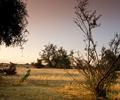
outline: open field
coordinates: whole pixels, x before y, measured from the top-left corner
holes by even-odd
[[[31,73],[27,80],[25,80],[22,84],[18,84],[19,81],[26,71],[27,69],[23,67],[18,67],[17,70],[17,75],[4,77],[1,79],[0,88],[0,100],[94,100],[94,96],[88,91],[85,89],[81,87],[77,82],[80,82],[80,83],[83,82],[84,78],[75,70],[54,69],[41,69],[31,68]],[[111,100],[115,100],[117,97],[117,100],[120,100],[120,83],[119,85],[120,80],[118,79],[116,84],[111,87],[110,90],[110,94]],[[75,78],[78,81],[76,82],[75,83],[74,81]]]

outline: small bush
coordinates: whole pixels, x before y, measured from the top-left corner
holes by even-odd
[[[7,68],[3,68],[3,73],[5,73],[7,75],[15,75],[16,73],[16,65],[14,63],[10,63],[9,67]]]

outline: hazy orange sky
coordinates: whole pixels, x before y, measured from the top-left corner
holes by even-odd
[[[82,54],[83,49],[84,51],[83,35],[82,37],[81,32],[79,29],[72,20],[75,18],[74,9],[75,4],[75,0],[27,0],[27,4],[28,16],[29,14],[28,20],[29,24],[28,25],[28,29],[30,33],[28,36],[28,42],[24,45],[24,49],[23,52],[17,47],[14,48],[10,47],[5,48],[4,46],[1,46],[0,51],[0,62],[9,62],[11,61],[17,63],[29,63],[35,61],[39,57],[39,53],[42,48],[43,50],[44,45],[51,43],[58,45],[58,47],[61,46],[68,50],[72,49],[76,50],[80,50]],[[98,14],[102,14],[103,15],[99,21],[102,25],[94,31],[94,35],[95,39],[96,40],[98,45],[98,49],[99,49],[104,45],[105,47],[109,40],[113,37],[115,32],[116,32],[120,33],[120,0],[89,0],[89,8],[94,9],[96,9]]]

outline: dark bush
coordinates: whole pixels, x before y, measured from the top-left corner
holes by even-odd
[[[36,63],[32,62],[31,65],[32,65],[36,68],[41,68],[46,67],[42,64],[42,60],[41,59],[37,59],[37,62]]]
[[[9,63],[11,64],[7,67],[9,68],[3,68],[3,73],[5,73],[7,75],[15,75],[16,73],[16,65],[13,63]]]

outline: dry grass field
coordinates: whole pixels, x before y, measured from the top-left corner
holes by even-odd
[[[31,73],[27,80],[26,80],[21,84],[19,84],[19,81],[26,71],[27,69],[23,67],[18,67],[17,70],[17,75],[13,76],[6,76],[1,79],[0,86],[0,100],[94,100],[94,96],[87,90],[81,87],[78,83],[78,82],[82,83],[84,79],[77,71],[78,70],[73,70],[55,69],[43,69],[29,68],[31,69]],[[116,83],[111,87],[110,88],[110,92],[109,97],[110,95],[111,100],[120,100],[120,83],[119,85],[120,80],[118,79]],[[78,81],[76,83],[74,80],[74,79]]]

